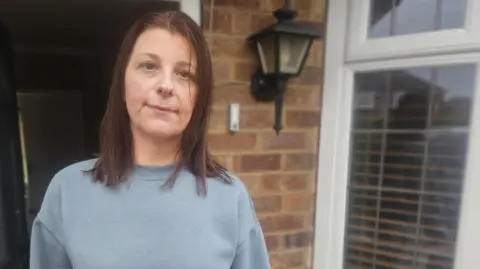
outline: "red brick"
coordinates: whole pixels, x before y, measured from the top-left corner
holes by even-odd
[[[320,87],[313,87],[306,89],[302,88],[298,88],[293,86],[294,87],[289,87],[285,93],[285,99],[284,101],[286,106],[291,106],[307,108],[309,107],[314,108],[319,108],[321,104],[321,94]]]
[[[276,22],[276,19],[270,14],[264,14],[260,15],[258,14],[254,14],[256,15],[252,15],[252,33],[257,31]]]
[[[231,103],[238,103],[242,105],[250,105],[255,103],[255,101],[250,93],[250,88],[246,85],[240,85],[230,84],[226,83],[218,83],[219,86],[214,89],[213,94],[213,103],[216,105],[227,105]],[[243,114],[242,115],[243,118]]]
[[[306,147],[306,137],[305,133],[301,132],[281,132],[278,136],[273,132],[267,132],[261,134],[260,145],[262,149],[302,149]]]
[[[215,6],[220,6],[231,5],[233,4],[233,0],[215,0]],[[206,3],[208,3],[213,0],[207,0]]]
[[[250,92],[250,82],[252,74],[258,69],[258,61],[245,41],[247,36],[276,21],[270,13],[283,5],[284,0],[215,0],[215,7],[210,11],[211,0],[204,0],[204,31],[209,41],[212,54],[214,77],[213,108],[209,125],[209,147],[219,161],[237,174],[250,192],[265,233],[265,239],[272,258],[272,269],[303,268],[310,268],[312,233],[314,222],[313,208],[314,204],[316,153],[316,141],[320,117],[323,76],[324,54],[324,39],[316,41],[312,47],[304,69],[300,76],[290,80],[286,94],[283,115],[284,129],[278,138],[274,133],[274,102],[264,103],[255,101]],[[298,13],[298,19],[323,21],[325,0],[291,0]],[[231,103],[241,103],[240,132],[233,135],[227,134],[227,106]],[[209,16],[212,11],[213,33],[208,33]]]
[[[240,120],[240,128],[247,128],[264,129],[273,130],[274,120],[274,116],[273,109],[268,110],[242,110]]]
[[[278,195],[274,196],[270,196],[256,197],[253,200],[255,207],[257,213],[269,213],[280,212],[282,208],[282,197]]]
[[[276,235],[266,235],[265,238],[266,243],[267,247],[267,248],[271,253],[271,251],[275,251],[281,248],[280,244],[281,244],[280,236]]]
[[[221,83],[226,81],[230,81],[232,77],[232,64],[228,61],[224,60],[214,59],[212,63],[213,67],[213,75],[215,84]]]
[[[240,7],[254,9],[259,9],[261,1],[259,0],[233,0],[235,7]]]
[[[285,194],[282,198],[282,210],[286,212],[294,212],[307,211],[312,209],[313,207],[313,195],[310,193],[296,193],[294,194]]]
[[[304,66],[303,70],[302,71],[299,75],[299,76],[294,79],[293,78],[292,84],[316,85],[321,85],[323,81],[323,69],[319,67],[308,66]]]
[[[320,112],[318,111],[286,111],[286,115],[285,124],[288,127],[298,127],[302,128],[309,127],[318,127],[320,124]]]
[[[299,10],[311,10],[312,8],[312,0],[295,0],[294,2],[293,0],[293,5],[294,9]]]
[[[231,33],[232,31],[232,14],[226,10],[224,9],[216,9],[214,10],[213,21],[213,31],[217,33]]]
[[[262,188],[264,192],[278,192],[280,191],[286,193],[293,191],[305,190],[313,188],[314,184],[309,181],[314,181],[308,173],[300,173],[288,174],[274,173],[272,174],[271,173],[263,175],[263,183]]]
[[[264,6],[263,10],[268,12],[272,12],[282,7],[284,3],[284,0],[265,0],[267,1],[262,1],[264,2]]]
[[[284,231],[299,229],[303,228],[305,224],[305,219],[306,219],[304,215],[277,215],[275,216],[260,216],[260,221],[262,225],[262,229],[263,229],[265,233],[273,232]]]
[[[316,0],[311,3],[313,3],[313,7],[312,12],[314,15],[314,17],[320,16],[318,17],[322,18],[314,21],[323,22],[324,22],[324,18],[326,9],[325,0]]]
[[[315,168],[316,164],[315,165],[316,159],[315,154],[311,153],[293,153],[289,154],[285,154],[285,158],[284,165],[285,170],[311,170]]]
[[[228,152],[237,151],[252,150],[257,142],[257,138],[256,134],[252,133],[237,133],[233,134],[226,133],[222,134],[208,134],[208,148],[214,152],[221,152],[225,151]]]
[[[305,232],[300,232],[292,234],[288,234],[284,236],[284,241],[286,249],[287,248],[297,248],[306,247],[312,244],[314,235],[313,233],[308,231],[303,231]]]
[[[213,36],[212,53],[217,57],[238,57],[248,61],[254,61],[254,55],[244,38],[237,38],[226,36]]]
[[[244,172],[267,171],[272,171],[280,169],[281,156],[278,154],[259,154],[257,155],[252,154],[246,155],[236,156],[234,160],[235,168],[236,171]]]
[[[209,134],[208,137],[209,149],[215,152],[220,152],[227,151],[225,152],[238,151],[251,150],[255,147],[257,139],[255,133],[237,133],[233,134],[225,133],[223,134]]]
[[[270,256],[271,266],[273,268],[285,268],[300,267],[306,265],[306,251],[304,250],[296,250],[298,251],[290,252],[283,252],[275,253]]]
[[[325,0],[316,0],[314,1],[315,5],[314,10],[313,8],[312,13],[313,17],[312,20],[319,22],[325,22],[326,8],[325,7]]]
[[[254,195],[260,192],[262,188],[262,176],[258,174],[241,174],[237,175],[242,181],[248,190],[251,195]]]
[[[281,190],[281,178],[278,176],[276,176],[264,175],[263,180],[263,186],[262,190],[267,193],[270,192],[277,192]]]
[[[232,156],[226,155],[214,155],[214,159],[226,168],[229,169],[231,169],[232,160]]]
[[[244,81],[250,83],[253,72],[259,67],[255,64],[251,63],[240,62],[235,64],[235,68],[234,75],[235,80]]]
[[[308,174],[290,174],[288,175],[283,175],[281,178],[282,189],[285,190],[292,190],[290,191],[297,190],[303,190],[307,189],[314,184],[309,184],[310,179]]]
[[[307,60],[306,64],[312,66],[319,67],[323,66],[324,62],[324,56],[323,58],[324,52],[324,46],[323,40],[318,40],[313,43],[310,51]]]
[[[227,113],[226,109],[220,109],[214,108],[211,113],[210,115],[209,124],[209,128],[208,126],[209,131],[215,130],[216,131],[226,131],[227,127]]]
[[[205,32],[207,32],[209,31],[210,23],[210,12],[208,7],[206,6],[204,6],[205,10],[203,14],[203,23],[202,27]]]
[[[233,15],[233,33],[238,34],[240,34],[249,35],[253,33],[252,28],[252,16],[251,12],[237,10]]]

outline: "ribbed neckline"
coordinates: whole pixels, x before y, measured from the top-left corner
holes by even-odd
[[[158,166],[152,165],[146,165],[134,164],[132,171],[132,175],[134,178],[146,180],[151,180],[162,181],[168,179],[168,178],[173,172],[175,170],[176,164],[171,164]]]

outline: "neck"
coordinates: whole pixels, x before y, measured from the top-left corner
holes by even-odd
[[[148,136],[139,134],[139,132],[133,132],[133,153],[134,163],[139,165],[154,166],[160,166],[172,164],[176,162],[178,157],[178,151],[180,142],[178,138],[167,139],[146,137]]]

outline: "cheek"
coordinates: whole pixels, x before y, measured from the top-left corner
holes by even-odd
[[[196,87],[192,87],[189,89],[187,88],[184,92],[183,90],[181,95],[179,95],[179,100],[181,104],[183,113],[185,117],[189,120],[191,116],[194,109],[195,103],[197,96],[197,91]]]
[[[129,110],[133,109],[137,110],[140,109],[148,98],[149,90],[151,87],[149,81],[144,79],[139,78],[133,74],[128,74],[127,72],[125,80],[125,101]]]

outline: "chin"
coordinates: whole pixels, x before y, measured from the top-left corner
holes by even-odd
[[[180,128],[176,128],[176,126],[172,126],[172,124],[162,123],[157,123],[155,124],[150,124],[142,128],[146,134],[150,135],[150,136],[166,138],[171,137],[178,136],[182,133],[182,129]]]

